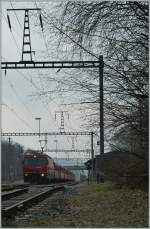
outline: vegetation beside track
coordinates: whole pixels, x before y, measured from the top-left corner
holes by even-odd
[[[19,227],[47,227],[52,228],[57,227],[90,227],[88,228],[97,227],[97,228],[104,227],[148,227],[148,193],[143,191],[139,189],[130,189],[126,187],[121,187],[114,184],[110,182],[104,182],[106,183],[95,184],[82,186],[76,189],[71,190],[71,195],[66,195],[65,200],[63,203],[63,211],[59,212],[55,216],[52,214],[43,219],[39,217],[39,219],[35,221],[33,220],[26,222],[18,222],[17,225]],[[51,206],[48,207],[51,208]]]

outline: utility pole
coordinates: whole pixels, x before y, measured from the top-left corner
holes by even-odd
[[[54,141],[56,145],[56,159],[58,159],[57,156],[58,158],[57,152],[58,146],[57,148],[58,144],[58,140],[56,138]]]
[[[77,136],[71,136],[72,144],[72,149],[75,149],[75,141],[77,141]]]
[[[24,11],[25,15],[24,16],[24,23],[23,36],[22,53],[22,57],[20,63],[29,62],[33,62],[32,58],[32,54],[33,52],[31,48],[31,43],[30,30],[29,15],[29,11],[40,11],[40,12],[39,16],[40,24],[43,32],[43,26],[41,14],[41,9],[39,8],[15,8],[11,9],[7,9],[7,14],[8,24],[11,31],[11,25],[10,18],[8,12],[13,11]],[[27,60],[26,58],[27,56]]]
[[[60,132],[65,132],[64,125],[64,114],[67,114],[68,116],[68,121],[69,119],[69,115],[68,111],[55,111],[55,121],[57,117],[57,114],[60,114],[61,116],[61,124],[59,130],[60,128]]]
[[[9,146],[9,150],[8,151],[10,155],[11,152],[11,139],[13,139],[9,137],[8,140]],[[11,174],[12,176],[11,171],[12,173],[11,169],[11,166],[10,164],[8,171],[9,179],[11,180],[12,177]],[[6,167],[7,161],[4,162],[6,163],[5,165]],[[6,171],[7,171],[7,170],[6,169]]]
[[[39,138],[40,136],[40,125],[41,117],[38,117],[34,119],[39,121]]]
[[[94,155],[93,142],[93,132],[91,132],[91,157],[92,161],[91,174],[91,180],[94,181]]]
[[[103,57],[101,54],[99,57],[99,102],[100,108],[99,106],[100,110],[100,154],[103,155],[104,153],[104,111],[103,96],[103,72],[104,64]]]
[[[72,143],[72,149],[76,148],[75,147],[74,138],[74,136],[71,137]]]
[[[45,133],[45,140],[46,144],[45,149],[47,152],[47,146],[48,140],[47,139],[47,135]]]

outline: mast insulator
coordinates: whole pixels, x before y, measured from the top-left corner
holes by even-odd
[[[43,25],[41,13],[39,16],[41,28],[43,32]]]
[[[7,13],[7,18],[10,31],[12,31],[11,28],[11,24],[10,19],[8,14]]]

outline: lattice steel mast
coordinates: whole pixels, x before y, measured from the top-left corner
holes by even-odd
[[[7,13],[11,11],[24,11],[25,15],[24,16],[24,21],[23,36],[22,51],[22,55],[20,63],[31,62],[33,62],[32,58],[32,54],[33,52],[31,47],[31,43],[30,28],[29,15],[29,11],[34,11],[32,10],[40,11],[41,13],[41,9],[39,8],[15,8],[11,9],[7,9]],[[11,24],[9,14],[7,14],[8,24],[11,31]],[[41,27],[43,31],[43,26],[41,14],[40,12],[39,16]]]

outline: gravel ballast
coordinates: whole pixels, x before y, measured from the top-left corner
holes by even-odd
[[[52,196],[46,199],[41,203],[34,206],[22,213],[17,216],[15,220],[15,227],[21,228],[25,227],[32,228],[62,228],[66,227],[70,228],[75,227],[97,228],[114,227],[118,227],[122,228],[127,227],[131,228],[136,227],[148,227],[148,193],[141,190],[131,189],[124,187],[119,188],[110,182],[107,182],[99,184],[81,184],[71,187],[67,187],[65,191],[61,191],[52,195]]]

